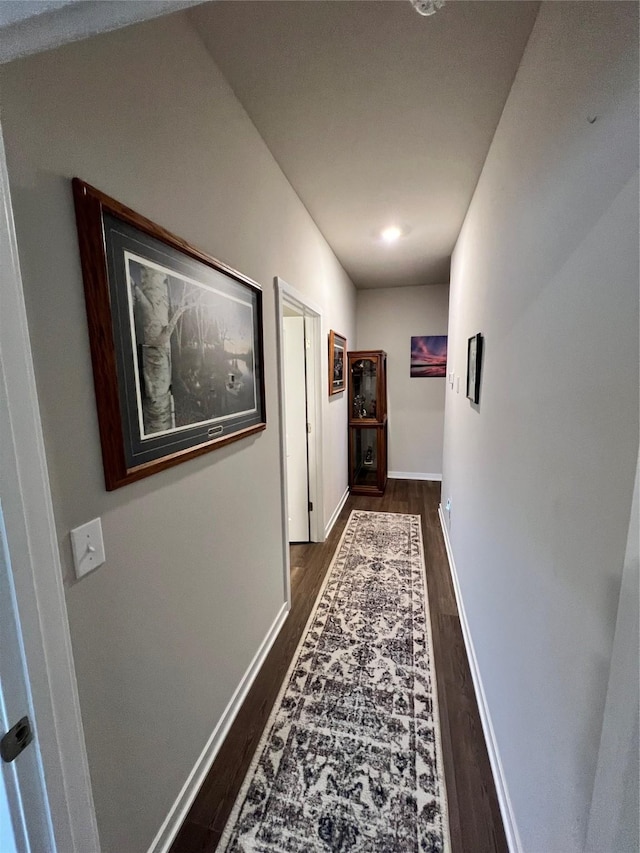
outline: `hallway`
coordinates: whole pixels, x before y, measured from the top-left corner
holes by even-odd
[[[354,509],[407,513],[421,515],[440,709],[442,741],[453,853],[471,850],[478,853],[507,850],[500,814],[462,635],[438,514],[440,483],[391,479],[383,498],[349,497],[326,543],[291,546],[292,610],[237,717],[171,849],[171,853],[210,853],[215,849],[279,689],[350,513]]]
[[[159,853],[214,850],[352,508],[420,513],[423,519],[452,841],[455,851],[509,850],[513,853],[618,853],[640,850],[638,759],[639,347],[638,2],[449,2],[433,16],[418,15],[412,3],[148,0],[158,17],[123,27],[113,3],[65,2],[1,5],[57,8],[2,27],[5,49],[1,83],[0,180],[3,192],[0,383],[10,428],[0,429],[0,456],[9,460],[0,491],[32,696],[4,727],[32,713],[56,848],[66,853]],[[252,338],[188,299],[194,278],[168,266],[159,351],[165,380],[194,396],[189,418],[213,412],[207,399],[239,391],[233,360],[250,356],[267,427],[226,444],[222,423],[171,424],[176,442],[207,434],[193,458],[167,454],[164,469],[111,490],[109,453],[143,442],[146,379],[137,346],[144,320],[138,290],[155,257],[133,258],[124,245],[105,262],[103,232],[97,231],[95,263],[82,270],[85,217],[74,215],[73,177],[108,196],[199,257],[218,265],[252,281]],[[326,544],[294,548],[291,573],[287,530],[286,435],[280,356],[283,287],[316,315],[315,468],[311,537]],[[346,351],[384,350],[388,358],[388,489],[383,499],[346,499],[349,467],[349,394],[334,390],[327,356],[332,332],[345,340]],[[440,377],[411,376],[412,340],[447,337],[447,366]],[[105,560],[100,566],[71,547],[87,524],[101,528]],[[182,360],[182,326],[188,326],[192,357]],[[140,449],[164,447],[164,437],[154,432]],[[65,26],[83,10],[84,29]],[[112,312],[115,290],[128,310]],[[445,509],[444,544],[436,510]]]

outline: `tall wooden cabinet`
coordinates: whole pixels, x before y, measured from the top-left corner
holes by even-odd
[[[387,395],[386,378],[387,356],[383,350],[353,351],[348,353],[349,405],[349,486],[352,494],[383,496],[387,480]]]

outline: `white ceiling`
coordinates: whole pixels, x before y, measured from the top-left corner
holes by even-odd
[[[227,0],[196,7],[189,13],[202,38],[278,162],[356,286],[365,288],[448,282],[450,257],[537,12],[538,3],[515,0],[507,2],[451,0],[433,17],[420,17],[406,0],[315,0],[284,2],[268,0]],[[380,243],[379,230],[393,222],[406,229],[407,235],[391,246]]]

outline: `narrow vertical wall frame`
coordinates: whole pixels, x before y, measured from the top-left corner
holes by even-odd
[[[329,368],[328,372],[329,392],[330,396],[344,391],[346,387],[346,362],[347,342],[346,338],[333,330],[329,331],[329,339],[328,362]]]
[[[483,335],[479,333],[468,339],[467,358],[467,373],[466,396],[475,404],[479,403],[481,374],[483,350]]]

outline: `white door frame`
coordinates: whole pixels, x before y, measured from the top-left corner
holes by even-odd
[[[284,378],[285,428],[287,463],[287,504],[290,542],[305,543],[310,541],[308,412],[307,401],[306,343],[307,339],[306,318],[285,299],[284,304]]]
[[[12,471],[11,488],[3,490],[3,504],[17,608],[32,699],[32,705],[55,841],[55,849],[61,853],[93,853],[100,850],[73,660],[58,545],[27,323],[2,132],[0,124],[0,384],[3,388],[0,402],[5,408],[10,428],[0,436],[3,476]]]
[[[283,305],[287,302],[304,314],[307,342],[307,402],[310,431],[308,438],[309,482],[309,498],[313,506],[310,516],[310,542],[323,542],[325,538],[323,502],[322,412],[323,398],[322,391],[324,387],[322,369],[322,310],[304,295],[279,277],[275,277],[274,282],[276,294],[276,325],[278,368],[278,386],[280,417],[280,426],[283,538],[283,551],[285,575],[284,579],[287,602],[291,605],[286,462],[286,437],[284,399],[284,390]]]

